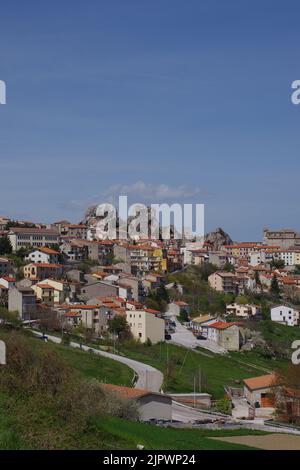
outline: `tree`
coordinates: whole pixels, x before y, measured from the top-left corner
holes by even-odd
[[[261,286],[261,283],[259,273],[258,271],[255,271],[255,282],[257,286]]]
[[[300,423],[300,415],[299,411],[300,401],[300,365],[292,365],[291,363],[288,367],[277,372],[275,382],[278,386],[275,396],[276,398],[275,403],[277,416],[283,421],[296,424]]]
[[[179,320],[182,322],[188,322],[189,320],[189,316],[186,310],[182,310],[180,311]]]
[[[116,315],[113,319],[108,322],[108,329],[110,333],[117,334],[118,338],[122,337],[123,338],[127,338],[130,334],[130,329],[125,317],[118,315]]]
[[[232,410],[231,401],[227,398],[221,398],[223,399],[219,399],[216,403],[216,407],[217,411],[221,413],[230,415],[232,414]]]
[[[280,290],[277,278],[275,274],[274,274],[271,282],[270,291],[272,295],[278,296],[280,292]]]
[[[147,304],[148,308],[152,308],[160,311],[163,313],[165,312],[167,308],[167,304],[170,302],[168,290],[163,286],[160,287],[150,292],[147,300]]]
[[[9,238],[6,236],[4,236],[0,238],[0,255],[10,254],[12,251],[12,247]]]
[[[237,303],[242,305],[246,305],[248,302],[248,301],[247,297],[240,295],[241,296],[237,296],[235,300],[236,302]]]
[[[226,261],[225,265],[224,263],[223,271],[230,272],[235,272],[235,267],[228,261]]]
[[[209,276],[213,273],[217,271],[218,271],[218,267],[215,265],[211,263],[204,263],[203,265],[197,266],[193,266],[197,275],[197,277],[200,276],[200,279],[206,281],[207,281]]]
[[[285,267],[285,263],[284,260],[278,259],[280,260],[272,259],[271,263],[271,267],[273,267],[279,269],[283,269]]]
[[[0,318],[2,321],[2,325],[11,324],[9,325],[16,326],[20,326],[22,323],[22,321],[18,312],[16,311],[9,312],[6,307],[1,306],[0,309]]]

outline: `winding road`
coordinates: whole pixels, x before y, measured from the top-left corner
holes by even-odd
[[[163,374],[158,370],[151,366],[131,359],[126,357],[104,351],[74,342],[70,342],[71,347],[80,349],[84,351],[92,351],[94,354],[109,358],[124,364],[133,369],[137,376],[138,377],[134,387],[138,388],[145,389],[149,390],[153,392],[160,392],[163,381]],[[59,345],[62,341],[62,339],[56,336],[50,335],[47,334],[47,339]],[[35,335],[40,336],[44,336],[40,331],[31,330]]]
[[[104,351],[74,342],[70,342],[71,347],[80,349],[84,351],[91,351],[96,354],[115,360],[124,364],[134,370],[138,377],[134,387],[149,390],[158,393],[160,393],[163,380],[163,374],[158,370],[153,367],[126,357]],[[180,421],[182,423],[190,423],[197,420],[207,419],[211,418],[214,419],[217,417],[215,413],[203,412],[196,410],[191,407],[181,404],[173,400],[172,405],[172,419]],[[226,420],[228,424],[234,422],[240,425],[241,428],[247,426],[252,429],[256,429],[273,432],[300,434],[300,431],[282,427],[278,428],[270,426],[266,426],[250,421],[228,418]],[[57,344],[61,344],[62,340],[59,336],[47,335],[47,339]],[[40,337],[44,334],[35,330],[29,330],[34,334]]]

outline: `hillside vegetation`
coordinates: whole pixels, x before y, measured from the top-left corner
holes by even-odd
[[[243,449],[243,446],[210,440],[208,437],[246,434],[252,434],[248,431],[212,431],[177,429],[165,429],[137,422],[137,409],[133,403],[104,394],[99,384],[93,377],[102,377],[97,369],[102,367],[106,360],[96,359],[88,353],[70,350],[66,347],[46,344],[29,336],[23,332],[9,331],[0,328],[0,338],[7,343],[7,365],[0,367],[0,449],[5,450],[38,449],[101,449],[106,450],[135,449],[138,443],[149,449]],[[106,375],[113,365],[109,364]]]

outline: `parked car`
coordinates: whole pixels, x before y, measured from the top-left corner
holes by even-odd
[[[208,339],[204,336],[200,334],[199,333],[196,337],[196,339],[201,340],[205,340]]]
[[[171,334],[167,333],[165,333],[165,340],[171,340]]]

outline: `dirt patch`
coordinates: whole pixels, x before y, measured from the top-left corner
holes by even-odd
[[[257,436],[252,435],[246,436],[223,437],[217,438],[210,438],[213,439],[218,440],[226,442],[231,443],[246,445],[257,448],[267,450],[300,450],[300,436],[296,435],[286,434],[276,434],[263,435]]]

